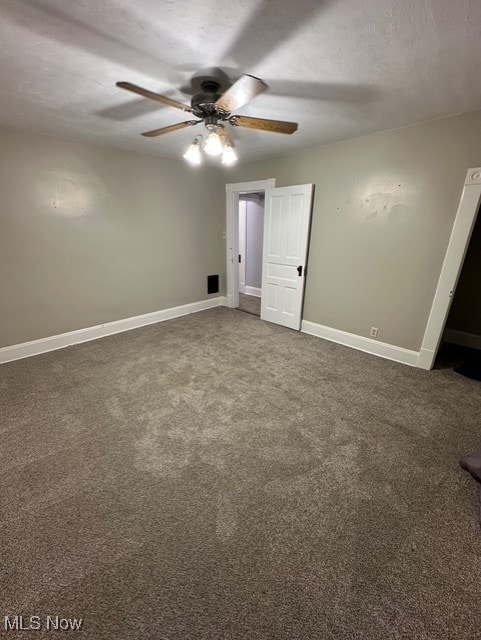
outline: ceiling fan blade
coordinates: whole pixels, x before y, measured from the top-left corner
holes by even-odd
[[[180,109],[186,112],[192,112],[192,108],[182,103],[165,96],[155,93],[133,84],[128,82],[117,82],[116,85],[118,87],[140,95],[147,98],[155,100],[164,104],[170,106]]]
[[[201,120],[190,120],[192,121],[187,121],[176,124],[142,133],[143,136],[148,137],[154,137],[175,131],[180,130],[189,126],[192,126],[203,121]]]
[[[250,75],[243,75],[215,102],[215,106],[220,109],[229,113],[236,110],[250,101],[256,96],[265,91],[268,87],[262,80]]]
[[[287,134],[291,134],[298,130],[298,123],[259,118],[236,115],[229,118],[229,122],[234,126],[245,128],[254,129],[273,132]]]

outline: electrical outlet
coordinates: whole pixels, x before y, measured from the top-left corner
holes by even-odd
[[[377,337],[378,330],[379,329],[375,327],[371,327],[370,334],[371,337]]]

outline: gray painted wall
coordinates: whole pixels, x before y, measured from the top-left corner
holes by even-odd
[[[478,212],[478,215],[460,276],[447,322],[447,328],[481,336],[481,216]]]
[[[370,326],[377,326],[379,341],[419,351],[468,166],[481,166],[481,111],[465,114],[380,133],[306,151],[240,165],[228,178],[230,183],[275,177],[277,186],[307,183],[315,183],[313,215],[304,311],[304,319],[358,335],[369,336]]]
[[[0,185],[3,203],[0,209],[0,347],[207,298],[205,276],[218,272],[225,283],[225,183],[276,177],[278,186],[313,182],[315,189],[304,319],[367,337],[371,326],[379,327],[378,340],[409,349],[419,350],[468,166],[481,165],[481,112],[473,112],[244,165],[223,172],[205,167],[193,169],[182,162],[9,130],[0,130]]]
[[[262,288],[262,266],[263,244],[264,216],[264,198],[257,194],[249,194],[242,197],[246,204],[246,270],[246,285],[257,288]]]
[[[10,130],[0,130],[0,347],[206,299],[206,275],[219,273],[225,283],[225,241],[221,238],[225,225],[225,189],[219,173],[204,167],[199,171],[177,161]]]

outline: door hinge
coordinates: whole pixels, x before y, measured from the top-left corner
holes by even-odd
[[[241,263],[241,254],[239,254],[238,257],[238,262]]]
[[[298,275],[301,276],[302,276],[303,266],[301,265],[300,264],[297,268]]]

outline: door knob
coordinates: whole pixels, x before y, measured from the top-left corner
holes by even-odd
[[[302,272],[303,268],[301,264],[300,266],[297,267],[297,271],[299,276],[302,276]]]

